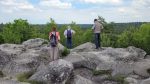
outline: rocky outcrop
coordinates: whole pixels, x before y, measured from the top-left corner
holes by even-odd
[[[150,77],[150,60],[148,59],[143,59],[145,60],[140,60],[140,61],[135,63],[134,68],[134,72],[139,75],[143,77]]]
[[[102,47],[104,48],[98,50],[94,49],[95,45],[89,42],[81,45],[75,48],[70,50],[70,54],[68,56],[64,57],[61,59],[53,61],[50,58],[50,54],[51,48],[50,48],[47,40],[37,38],[35,39],[31,39],[27,41],[26,41],[19,45],[15,44],[4,44],[0,45],[0,74],[4,74],[4,76],[12,78],[16,78],[17,75],[24,73],[33,72],[33,74],[27,79],[30,80],[42,82],[44,83],[42,84],[121,84],[125,82],[127,82],[130,84],[149,84],[150,70],[150,62],[149,55],[146,55],[146,52],[141,49],[132,46],[125,48],[120,48]],[[6,80],[2,77],[0,80],[0,84],[1,82],[3,83],[10,84],[9,81],[12,81],[12,84],[21,84],[20,82],[14,81],[10,79]],[[60,44],[58,45],[60,54],[64,51],[65,47]],[[149,79],[144,79],[147,78]]]
[[[37,72],[32,76],[31,75],[30,80],[34,80],[38,81],[43,82],[46,84],[52,84],[50,83],[55,84],[65,84],[66,82],[69,78],[73,70],[73,65],[70,63],[66,61],[59,59],[61,60],[54,61],[50,63],[49,64],[47,67],[48,68],[42,69]]]
[[[49,41],[39,38],[35,38],[37,39],[31,39],[26,41],[22,43],[25,47],[30,49],[31,48],[38,48],[43,46],[43,44],[47,44],[48,42]]]
[[[2,67],[6,67],[5,66],[12,58],[10,55],[0,50],[0,71],[4,68]]]
[[[97,84],[93,82],[92,81],[81,76],[78,75],[76,76],[75,77],[71,84]]]

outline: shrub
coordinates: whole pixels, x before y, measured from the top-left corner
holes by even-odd
[[[66,48],[65,47],[61,54],[62,56],[63,57],[67,56],[70,52],[70,50]]]

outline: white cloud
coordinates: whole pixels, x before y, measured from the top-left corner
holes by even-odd
[[[3,11],[11,13],[11,12],[16,11],[20,11],[18,10],[22,11],[26,10],[27,11],[37,11],[37,9],[31,4],[26,0],[1,0],[0,3],[0,7]]]
[[[59,0],[41,0],[40,3],[41,6],[45,6],[54,8],[67,9],[72,7],[72,4],[69,2],[62,2]]]
[[[106,3],[113,4],[118,4],[122,3],[122,0],[80,0],[80,1],[88,3],[93,3],[95,4],[100,3],[104,3],[102,4]]]

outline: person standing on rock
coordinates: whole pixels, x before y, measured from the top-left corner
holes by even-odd
[[[59,53],[58,44],[60,40],[60,35],[58,31],[57,33],[56,27],[52,27],[52,31],[49,33],[50,47],[51,47],[50,56],[51,60],[53,60],[53,61],[59,58]]]
[[[72,37],[74,33],[75,35],[75,31],[70,28],[72,27],[68,26],[66,30],[64,31],[64,35],[66,38],[66,44],[67,48],[71,49],[72,47]]]
[[[94,37],[96,48],[97,49],[101,48],[100,39],[101,41],[100,36],[100,34],[103,28],[103,25],[96,19],[94,19],[94,24],[92,28],[92,29],[94,33]]]

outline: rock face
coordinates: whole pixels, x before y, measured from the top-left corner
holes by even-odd
[[[44,43],[48,43],[48,41],[40,38],[35,38],[37,39],[31,39],[26,41],[22,43],[25,47],[30,48],[36,48],[41,47]]]
[[[133,47],[129,47],[125,49],[121,48],[103,48],[103,50],[101,51],[93,51],[92,49],[88,49],[81,52],[77,51],[79,52],[72,52],[68,57],[64,58],[66,60],[72,63],[73,63],[74,67],[78,68],[83,67],[90,68],[88,69],[105,70],[112,70],[112,75],[122,74],[123,75],[127,75],[133,73],[133,67],[136,61],[137,62],[139,60],[144,59],[144,57],[146,54],[146,52],[140,49]],[[90,43],[87,43],[87,47],[89,44]],[[87,49],[83,47],[81,47],[84,49]],[[86,44],[83,45],[86,47]]]
[[[136,62],[134,68],[134,72],[139,75],[145,77],[150,77],[150,60],[149,59],[145,59],[143,60],[142,60],[138,62]]]
[[[52,83],[57,84],[65,84],[66,82],[69,78],[73,70],[73,65],[70,63],[66,61],[59,59],[61,60],[54,61],[50,63],[49,64],[46,69],[42,69],[34,74],[30,79],[30,80],[34,80],[43,82],[47,84],[52,84],[50,83],[54,84]]]
[[[6,64],[11,60],[11,56],[8,54],[2,51],[0,51],[0,72]]]
[[[90,80],[85,78],[78,75],[76,76],[75,77],[75,78],[72,83],[73,84],[97,84],[95,83]]]
[[[23,45],[9,44],[4,44],[0,45],[0,71],[2,71],[5,75],[13,77],[17,76],[19,74],[29,72],[36,71],[37,67],[42,63],[48,64],[51,60],[52,61],[50,58],[50,47],[46,47],[48,46],[42,42],[47,42],[47,41],[43,39],[38,38],[36,39],[31,39],[27,41],[23,42]],[[60,44],[59,45],[60,51],[63,51],[64,47]]]
[[[31,80],[43,82],[43,84],[124,84],[122,83],[127,82],[130,84],[150,84],[149,78],[150,76],[150,62],[149,55],[145,56],[146,52],[141,49],[132,46],[125,48],[119,48],[103,47],[102,49],[98,50],[94,49],[95,45],[89,42],[81,45],[75,48],[70,50],[71,51],[69,55],[61,59],[53,61],[50,58],[50,52],[51,48],[48,45],[48,41],[43,39],[37,38],[35,39],[31,39],[27,41],[26,41],[19,45],[15,44],[4,44],[0,45],[0,74],[4,74],[4,76],[12,78],[16,78],[16,76],[23,73],[34,72],[34,74],[29,77],[28,80]],[[7,84],[22,84],[22,83],[15,81],[14,81],[10,79],[6,80],[2,77],[1,79],[0,77],[0,83]],[[60,44],[57,46],[59,47],[59,51],[60,53],[64,51],[64,46]],[[144,79],[147,78],[149,79]]]

